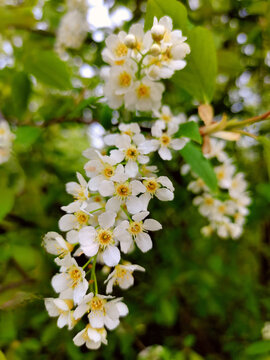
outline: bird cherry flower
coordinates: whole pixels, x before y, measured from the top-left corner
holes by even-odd
[[[115,266],[114,270],[110,273],[108,277],[105,281],[104,283],[107,284],[106,288],[106,292],[107,294],[112,293],[114,284],[115,285],[119,285],[120,288],[125,290],[131,287],[134,283],[134,279],[133,275],[132,275],[134,271],[143,271],[144,273],[145,269],[144,268],[138,265],[132,264],[126,262],[126,263],[122,265],[119,264]]]
[[[162,228],[161,224],[157,221],[153,219],[149,219],[143,220],[149,215],[149,211],[143,211],[139,213],[132,216],[132,219],[128,220],[123,220],[119,226],[126,231],[121,235],[120,247],[122,252],[127,253],[132,245],[134,240],[136,244],[142,252],[146,252],[150,250],[153,246],[151,238],[147,231],[156,231]]]
[[[106,345],[107,345],[107,331],[103,328],[94,328],[89,324],[87,324],[85,328],[76,335],[73,339],[75,345],[77,346],[81,346],[85,344],[87,348],[91,350],[95,350],[99,348],[100,347],[102,343]]]
[[[172,154],[170,149],[175,150],[179,150],[183,148],[189,140],[186,138],[173,138],[173,136],[179,128],[174,127],[170,127],[166,132],[163,132],[164,124],[160,123],[154,125],[151,130],[152,135],[155,139],[148,140],[143,144],[141,145],[146,153],[158,150],[158,153],[163,160],[172,160]]]
[[[96,229],[90,226],[85,227],[79,231],[78,238],[79,236],[80,247],[86,256],[91,257],[95,256],[101,250],[103,259],[105,264],[109,266],[114,266],[118,264],[120,260],[120,252],[116,245],[116,241],[120,238],[121,234],[121,227],[118,226],[113,229],[114,223],[115,223],[116,213],[111,212],[110,210],[99,215],[98,219],[99,227]]]
[[[91,293],[87,294],[82,301],[74,311],[74,318],[77,319],[81,318],[84,314],[88,312],[88,317],[90,324],[93,328],[102,328],[105,326],[110,330],[112,330],[118,326],[119,322],[119,317],[125,316],[128,314],[128,310],[127,306],[123,303],[121,298],[117,298],[115,299],[111,296],[106,296],[98,294]]]
[[[49,232],[44,236],[43,241],[43,245],[47,252],[51,254],[55,255],[58,257],[54,260],[57,262],[58,258],[62,258],[71,253],[75,245],[65,240],[64,239],[61,235],[56,232]]]
[[[112,34],[107,37],[105,41],[106,45],[106,47],[102,52],[102,56],[103,60],[111,65],[118,65],[120,66],[124,64],[129,54],[129,48],[125,45],[126,32],[122,31],[120,31],[118,35]]]
[[[156,196],[159,200],[164,201],[169,201],[173,200],[174,196],[173,191],[174,193],[174,188],[172,183],[168,177],[164,176],[159,176],[161,177],[147,177],[143,178],[142,183],[144,187],[144,193],[140,196],[140,200],[144,202],[148,203],[152,197]]]
[[[153,128],[157,127],[163,130],[167,127],[169,132],[174,133],[179,130],[179,124],[180,124],[186,121],[184,114],[180,114],[176,116],[173,115],[169,106],[165,105],[163,105],[159,111],[155,111],[154,110],[153,115],[159,119],[154,123]]]
[[[58,328],[62,328],[66,325],[67,325],[69,330],[73,329],[77,322],[74,318],[72,308],[73,310],[73,300],[71,299],[51,298],[47,298],[43,301],[45,301],[45,305],[46,309],[51,317],[58,317],[57,324]]]
[[[53,276],[52,281],[52,285],[55,291],[56,292],[61,294],[64,296],[67,292],[71,294],[73,299],[74,303],[78,303],[82,300],[86,293],[88,288],[88,282],[85,278],[85,271],[80,267],[78,265],[75,259],[68,254],[62,261],[60,271],[60,273]]]

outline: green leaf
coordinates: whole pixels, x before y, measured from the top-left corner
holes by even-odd
[[[15,144],[23,145],[24,148],[27,148],[31,146],[38,138],[41,134],[42,133],[42,129],[37,127],[27,126],[22,126],[17,129],[16,134]]]
[[[178,1],[174,0],[147,0],[147,6],[145,20],[145,31],[151,28],[153,24],[153,19],[155,15],[158,19],[166,15],[171,17],[173,21],[173,25],[174,29],[179,29],[185,32],[187,25],[187,11],[184,5]]]
[[[197,27],[190,31],[187,41],[191,48],[191,53],[186,57],[187,65],[183,70],[177,72],[172,79],[178,88],[182,88],[197,100],[204,103],[210,103],[213,98],[215,87],[217,68],[216,50],[212,34],[209,30],[201,27]]]
[[[0,349],[0,360],[6,360],[6,358],[2,351]]]
[[[264,156],[268,172],[269,177],[270,175],[270,138],[269,138],[265,136],[258,136],[257,139],[263,146],[264,154]]]
[[[263,341],[258,341],[248,346],[246,350],[246,354],[249,355],[270,354],[270,341],[265,341],[261,340]]]
[[[12,104],[14,115],[19,118],[21,118],[25,111],[26,111],[30,94],[31,90],[31,83],[28,75],[24,72],[19,72],[14,75],[12,82]]]
[[[180,125],[178,132],[174,135],[176,136],[174,137],[181,136],[187,137],[199,143],[201,143],[201,138],[199,130],[199,127],[197,123],[193,121],[191,121]]]
[[[56,54],[52,51],[47,51],[41,50],[36,52],[31,52],[26,55],[23,60],[24,62],[25,71],[30,73],[36,77],[38,81],[40,81],[48,86],[62,90],[66,90],[71,88],[71,84],[69,72],[66,63],[58,58]]]
[[[7,184],[6,181],[7,179],[6,178],[2,178],[0,182],[0,221],[2,221],[7,214],[12,210],[14,204],[15,198],[15,194],[14,189],[10,188]]]
[[[0,29],[4,29],[9,26],[28,28],[31,29],[35,24],[36,23],[36,19],[35,19],[31,8],[21,7],[17,7],[13,6],[9,8],[1,7],[0,8]]]
[[[101,125],[107,130],[109,130],[111,127],[112,111],[110,107],[106,105],[105,105],[101,107],[99,113],[99,117]]]
[[[209,160],[204,157],[201,150],[195,145],[189,142],[184,148],[180,150],[180,152],[184,159],[190,166],[192,171],[198,175],[213,192],[217,191],[217,180],[216,175],[212,166]]]
[[[239,74],[243,70],[243,66],[240,61],[239,56],[234,52],[229,50],[225,50],[223,49],[218,51],[218,67],[219,73],[226,74],[231,76],[235,76]]]

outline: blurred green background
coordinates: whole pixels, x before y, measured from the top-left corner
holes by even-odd
[[[115,114],[103,104],[96,103],[99,90],[98,68],[103,65],[100,54],[104,44],[103,37],[110,33],[111,29],[91,25],[91,31],[80,50],[69,50],[65,59],[61,61],[53,50],[56,30],[66,5],[60,1],[13,0],[6,3],[0,0],[0,115],[7,120],[16,136],[10,161],[0,166],[0,347],[5,355],[0,353],[0,360],[53,359],[89,360],[94,359],[138,359],[221,360],[270,359],[270,342],[261,340],[261,330],[265,321],[270,320],[270,292],[269,288],[270,268],[270,151],[247,137],[237,143],[228,143],[227,150],[236,161],[238,168],[246,173],[252,202],[244,233],[238,241],[220,239],[216,236],[204,239],[199,230],[206,223],[192,204],[193,195],[186,190],[188,179],[180,175],[180,167],[183,162],[179,154],[172,162],[162,162],[156,156],[153,162],[160,168],[160,174],[171,178],[176,189],[174,202],[164,203],[154,200],[151,205],[151,216],[162,223],[163,230],[153,234],[155,248],[145,255],[136,250],[127,259],[146,268],[146,273],[136,273],[135,286],[126,292],[116,289],[115,295],[124,297],[130,312],[115,331],[107,333],[109,344],[96,351],[75,347],[72,340],[77,330],[57,329],[56,320],[48,317],[42,298],[55,296],[49,281],[58,268],[41,246],[42,237],[47,231],[58,231],[58,221],[62,214],[60,207],[72,201],[65,191],[65,182],[74,181],[76,171],[83,172],[84,159],[80,153],[88,147],[92,139],[87,134],[87,124],[98,121],[107,129],[111,129]],[[242,119],[269,111],[270,96],[270,1],[191,0],[182,2],[187,7],[190,23],[208,28],[212,33],[217,50],[218,70],[213,106],[217,115],[227,113],[229,118]],[[126,30],[133,22],[145,18],[146,1],[105,1],[105,8],[115,19],[113,30],[122,27]],[[197,116],[196,101],[173,79],[166,81],[167,90],[164,101],[170,105],[175,113],[183,112],[190,116]],[[266,135],[269,131],[269,121],[259,126],[253,126],[250,131]],[[102,5],[102,1],[90,1],[89,22],[94,8]],[[101,284],[107,276],[98,271],[98,280]],[[161,345],[145,351],[148,346]],[[138,355],[143,350],[145,355]]]

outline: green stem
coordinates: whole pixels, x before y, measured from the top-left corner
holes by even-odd
[[[84,269],[88,266],[86,265],[90,265],[88,264],[92,261],[93,257],[92,257],[83,265],[82,269]]]
[[[92,267],[91,276],[91,280],[94,280],[94,291],[95,295],[98,294],[98,288],[96,276],[95,272],[96,264],[97,257],[98,253],[94,256],[94,258]]]
[[[100,207],[102,208],[99,208],[89,212],[91,215],[93,213],[104,209],[104,207]]]
[[[130,221],[133,221],[126,209],[122,206],[121,207],[121,208],[124,212]]]

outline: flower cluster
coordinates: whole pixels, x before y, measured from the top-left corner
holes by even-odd
[[[158,169],[154,166],[147,166],[150,159],[146,150],[147,141],[141,132],[138,123],[119,124],[119,133],[112,134],[105,136],[104,140],[111,150],[102,153],[92,148],[87,149],[83,154],[88,160],[84,166],[88,181],[81,174],[77,173],[78,182],[71,182],[66,185],[67,192],[73,196],[74,201],[61,209],[67,213],[59,219],[59,229],[67,233],[65,237],[55,232],[50,232],[45,235],[43,243],[46,251],[56,256],[55,261],[59,267],[59,273],[53,276],[52,285],[59,298],[45,298],[45,305],[50,316],[58,317],[57,326],[62,327],[67,325],[68,329],[72,329],[82,317],[87,316],[88,320],[85,328],[74,337],[74,343],[79,346],[85,344],[90,349],[97,349],[102,343],[106,344],[106,329],[112,330],[118,326],[120,317],[125,316],[128,312],[127,306],[122,302],[122,298],[116,298],[110,295],[113,291],[113,287],[117,285],[122,289],[126,289],[134,284],[133,271],[144,271],[143,267],[121,260],[122,254],[130,253],[137,246],[141,252],[148,252],[153,245],[149,232],[160,230],[162,226],[159,222],[149,217],[148,205],[151,199],[155,197],[162,201],[172,200],[174,196],[174,188],[168,177],[155,175]],[[105,282],[106,286],[106,295],[99,293],[96,272],[96,264],[104,264],[108,267],[113,268]]]
[[[186,55],[190,53],[190,49],[189,44],[185,43],[186,37],[183,38],[181,30],[173,30],[172,18],[165,16],[158,21],[155,17],[151,30],[144,32],[142,24],[135,24],[131,26],[128,33],[120,31],[118,35],[112,34],[106,40],[106,47],[102,53],[103,60],[110,65],[109,73],[105,80],[104,93],[108,100],[108,105],[115,110],[124,104],[126,109],[133,111],[135,110],[146,111],[158,110],[161,105],[162,94],[164,90],[164,85],[158,80],[170,78],[176,70],[184,69],[186,63],[184,59]]]
[[[15,136],[10,130],[9,123],[5,120],[0,120],[0,164],[4,163],[8,161],[10,156],[12,145],[12,141],[14,140]]]
[[[87,2],[84,0],[69,0],[67,3],[68,10],[66,14],[62,17],[57,33],[56,46],[56,50],[60,53],[67,48],[76,49],[80,48],[87,35],[88,29],[88,24],[86,19],[87,7]]]
[[[202,179],[192,174],[195,179],[188,184],[188,189],[197,195],[192,202],[198,207],[200,214],[209,220],[209,224],[201,229],[203,235],[207,236],[211,235],[215,230],[220,238],[229,238],[236,239],[240,237],[242,233],[245,220],[245,216],[249,213],[248,206],[251,201],[247,189],[247,183],[242,172],[236,172],[236,168],[224,150],[225,142],[211,138],[210,147],[210,152],[204,155],[210,159],[215,159],[219,164],[214,167],[218,182],[219,194],[212,194]],[[188,166],[184,165],[184,173]]]

